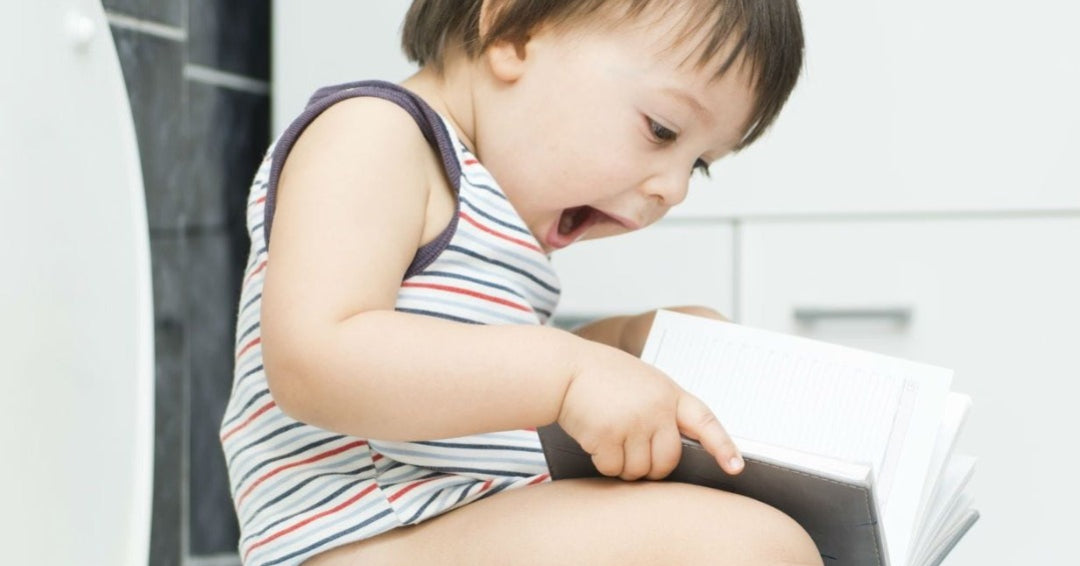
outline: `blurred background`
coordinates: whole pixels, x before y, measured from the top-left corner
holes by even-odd
[[[248,186],[270,140],[271,4],[266,2],[214,0],[103,0],[130,99],[143,170],[151,244],[156,345],[155,459],[150,563],[156,565],[239,564],[235,556],[238,535],[217,433],[231,386],[235,316],[241,279],[249,244],[244,225],[244,208]]]
[[[156,565],[240,564],[235,556],[238,534],[217,432],[232,382],[233,340],[240,283],[249,243],[243,221],[248,186],[270,140],[270,39],[271,5],[266,2],[214,0],[103,0],[129,94],[142,162],[149,221],[153,272],[156,343],[155,461],[150,563]]]
[[[711,180],[696,179],[687,202],[654,228],[614,240],[582,243],[555,255],[565,289],[557,323],[568,326],[593,317],[679,304],[709,305],[741,323],[809,336],[956,369],[954,389],[972,395],[975,404],[958,449],[981,458],[971,488],[983,517],[946,561],[946,565],[1066,563],[1080,499],[1069,465],[1079,423],[1075,402],[1080,390],[1080,189],[1080,37],[1074,30],[1080,7],[1060,1],[809,0],[802,2],[808,59],[801,82],[771,133],[747,150],[714,166]],[[154,356],[153,479],[148,562],[157,565],[235,565],[237,532],[217,432],[231,384],[234,318],[247,247],[243,210],[249,184],[265,149],[318,86],[366,78],[401,80],[413,71],[398,49],[398,31],[409,0],[277,0],[269,3],[210,0],[103,0],[104,12],[128,97],[142,172],[152,273]],[[18,52],[20,18],[32,16],[21,4],[5,2],[5,60]],[[0,97],[0,128],[14,107]]]

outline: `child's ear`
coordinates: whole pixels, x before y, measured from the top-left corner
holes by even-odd
[[[519,44],[509,41],[499,41],[489,46],[482,56],[486,61],[493,76],[503,81],[514,82],[520,78],[525,69],[526,47],[525,43]]]
[[[494,76],[502,80],[512,82],[517,80],[523,71],[526,54],[526,44],[528,40],[526,39],[519,42],[504,40],[495,41],[487,47],[481,56],[486,60]],[[483,0],[481,4],[478,25],[479,38],[484,38],[490,29],[495,15],[503,6],[502,0]]]

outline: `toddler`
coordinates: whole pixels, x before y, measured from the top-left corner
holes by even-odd
[[[241,532],[240,551],[244,564],[821,564],[811,539],[794,522],[774,509],[731,493],[689,485],[631,480],[664,478],[680,456],[680,434],[699,440],[729,474],[741,471],[740,455],[718,420],[702,403],[638,358],[653,312],[598,321],[571,333],[548,326],[560,289],[548,255],[580,239],[610,236],[646,227],[684,199],[691,173],[757,139],[775,119],[795,83],[802,60],[802,28],[794,0],[414,0],[403,27],[403,47],[421,69],[399,85],[372,80],[322,88],[270,149],[250,189],[247,220],[252,246],[239,307],[234,388],[220,432]],[[587,450],[606,479],[550,481],[535,428],[556,421]],[[683,309],[716,317],[708,309]]]

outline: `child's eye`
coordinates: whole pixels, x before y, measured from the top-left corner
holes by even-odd
[[[650,118],[648,118],[648,122],[651,133],[658,142],[666,143],[675,141],[677,137],[676,133],[670,129],[662,125]]]
[[[706,178],[711,178],[709,169],[709,165],[705,160],[698,158],[695,163],[692,170],[701,172]]]

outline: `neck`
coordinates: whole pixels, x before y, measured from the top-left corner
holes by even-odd
[[[447,62],[441,74],[429,66],[423,68],[402,82],[402,86],[417,94],[437,112],[446,117],[455,129],[457,134],[469,151],[478,156],[477,149],[477,128],[475,108],[475,67],[463,54],[456,54],[446,56]]]

